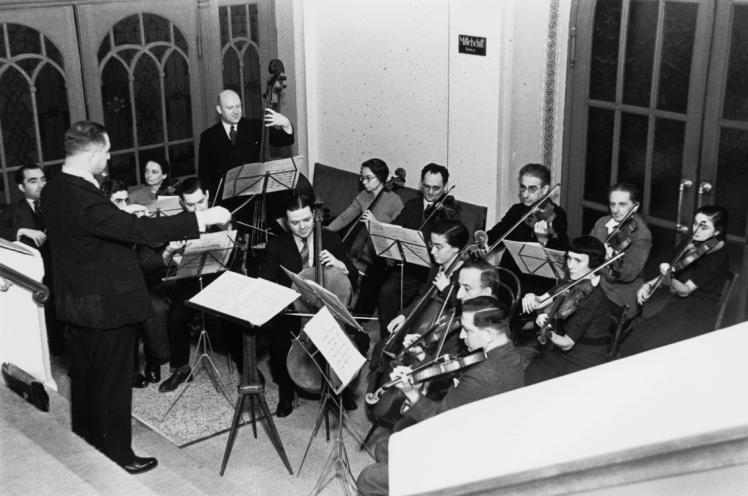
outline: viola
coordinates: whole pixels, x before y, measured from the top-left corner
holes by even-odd
[[[552,230],[552,223],[555,219],[556,216],[555,211],[555,205],[548,199],[537,207],[536,209],[532,209],[530,215],[524,219],[524,223],[530,227],[534,227],[536,223],[543,221],[547,222],[548,225],[549,235],[553,235]]]
[[[420,366],[404,376],[388,382],[372,393],[367,393],[364,400],[370,405],[375,405],[387,390],[392,388],[409,378],[413,384],[417,384],[441,378],[453,374],[471,366],[486,360],[487,356],[483,350],[479,350],[472,353],[462,356],[443,355],[430,362]]]
[[[565,320],[573,314],[578,308],[581,302],[595,289],[590,279],[582,279],[580,283],[576,285],[562,296],[556,299],[548,313],[548,319],[540,331],[538,338],[540,344],[545,345],[551,332],[555,332],[555,328],[558,322]]]
[[[372,243],[369,237],[368,229],[362,222],[363,212],[354,223],[352,223],[343,237],[342,242],[350,258],[360,273],[364,274],[374,260],[375,254]],[[390,179],[384,184],[382,188],[366,209],[370,211],[374,209],[385,191],[391,191],[403,187],[405,184],[406,173],[404,169],[398,168]]]

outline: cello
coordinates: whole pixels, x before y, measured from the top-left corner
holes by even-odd
[[[337,267],[327,266],[322,263],[320,256],[322,249],[322,227],[323,215],[322,202],[314,202],[314,209],[314,265],[303,269],[299,274],[300,277],[313,280],[319,285],[335,294],[341,302],[347,306],[350,300],[352,292],[352,285],[347,275]],[[295,384],[307,392],[318,393],[321,389],[323,381],[320,370],[320,366],[305,350],[305,346],[294,338],[286,360],[286,365],[289,375]],[[319,302],[306,301],[300,298],[294,302],[294,307],[297,312],[310,314],[316,311],[320,305]]]

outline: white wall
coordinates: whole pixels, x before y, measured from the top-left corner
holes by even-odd
[[[309,163],[319,162],[356,172],[361,162],[375,156],[383,159],[393,168],[404,167],[408,173],[408,186],[417,186],[420,167],[431,161],[449,166],[457,198],[488,207],[489,226],[517,199],[516,174],[524,163],[542,161],[544,135],[543,114],[549,17],[553,6],[557,6],[558,44],[551,57],[555,80],[553,106],[557,118],[551,134],[555,180],[560,178],[562,123],[569,11],[571,0],[354,0],[276,1],[280,58],[293,57],[297,82],[299,153],[309,156]],[[487,56],[458,54],[457,36],[461,34],[487,37]]]

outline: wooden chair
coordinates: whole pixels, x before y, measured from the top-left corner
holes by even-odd
[[[629,306],[625,304],[620,315],[616,320],[612,315],[611,321],[612,325],[615,325],[612,342],[608,351],[607,361],[611,361],[617,359],[618,350],[622,340],[626,334],[624,331],[628,329],[635,317],[627,318]]]
[[[718,313],[715,321],[714,330],[721,329],[723,321],[725,310],[733,290],[736,287],[739,275],[735,273],[729,272],[726,280],[723,289],[718,305]]]

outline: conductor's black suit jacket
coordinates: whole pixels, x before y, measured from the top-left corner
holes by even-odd
[[[198,174],[203,186],[216,196],[218,192],[217,187],[220,179],[228,170],[239,165],[257,162],[259,158],[262,121],[257,119],[249,119],[242,117],[238,124],[236,145],[232,145],[221,121],[202,132],[200,139],[199,150]],[[268,133],[270,144],[274,146],[286,146],[294,143],[294,134],[288,134],[281,129],[269,128]]]
[[[62,172],[45,186],[41,198],[52,256],[55,302],[59,319],[80,327],[100,329],[111,329],[144,321],[153,312],[134,244],[154,244],[200,236],[195,214],[185,213],[156,219],[140,218],[120,210],[113,204],[91,183],[79,177]]]

